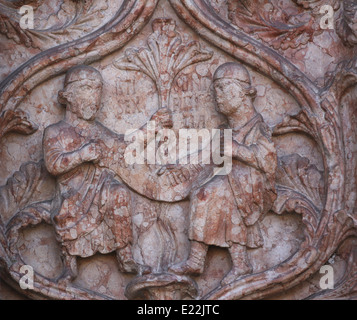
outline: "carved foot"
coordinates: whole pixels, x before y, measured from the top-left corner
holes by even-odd
[[[131,260],[119,263],[119,271],[123,272],[124,273],[131,273],[141,275],[145,275],[150,274],[152,270],[150,266],[140,264],[136,263],[133,259]]]
[[[240,277],[244,275],[252,273],[253,270],[251,266],[249,265],[247,265],[242,268],[234,267],[233,267],[229,273],[222,279],[221,284],[223,286],[227,285],[235,281]]]
[[[202,274],[204,270],[204,268],[193,263],[192,264],[190,260],[185,261],[185,262],[174,265],[169,268],[169,272],[179,275],[192,275],[196,276]]]
[[[124,273],[132,273],[141,275],[145,275],[151,273],[151,267],[149,266],[136,263],[132,255],[131,248],[130,246],[126,246],[125,248],[119,249],[116,252],[117,257],[119,266],[119,271],[123,272]]]
[[[174,265],[169,268],[169,272],[179,275],[199,275],[203,273],[208,247],[209,246],[201,242],[195,241],[191,241],[191,251],[189,257],[185,262]]]
[[[151,273],[152,272],[152,268],[151,267],[147,265],[137,264],[138,268],[138,272],[136,272],[140,275],[146,275]]]

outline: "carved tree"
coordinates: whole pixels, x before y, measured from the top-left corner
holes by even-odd
[[[218,287],[205,298],[236,299],[262,299],[294,287],[314,275],[348,237],[357,237],[357,223],[356,212],[346,207],[346,198],[349,164],[345,154],[343,128],[340,109],[344,94],[357,85],[357,74],[356,61],[341,63],[333,74],[329,76],[325,88],[320,88],[294,65],[282,56],[276,49],[293,48],[312,39],[310,20],[303,15],[298,16],[298,21],[292,21],[282,13],[281,20],[277,19],[279,8],[275,8],[266,15],[259,15],[260,8],[254,3],[243,0],[230,2],[232,22],[236,18],[236,25],[223,20],[212,8],[208,0],[169,0],[176,13],[201,37],[228,54],[277,83],[297,101],[301,112],[286,119],[275,128],[275,135],[290,133],[303,133],[309,135],[317,145],[323,159],[324,171],[323,175],[304,158],[295,155],[280,159],[278,188],[279,197],[274,210],[279,213],[294,211],[301,214],[306,236],[298,251],[281,263],[265,271],[247,276],[227,286]],[[40,53],[8,76],[0,85],[0,102],[1,110],[0,131],[2,135],[12,131],[31,134],[37,128],[18,108],[22,101],[34,88],[52,77],[60,75],[74,65],[97,61],[121,48],[137,34],[151,18],[157,4],[156,0],[135,1],[126,0],[111,20],[92,33],[70,42]],[[168,106],[172,82],[180,71],[192,64],[210,58],[211,54],[194,43],[183,44],[172,23],[165,19],[158,20],[146,47],[128,51],[125,58],[117,66],[146,73],[157,84],[161,97],[161,107]],[[38,164],[27,164],[16,173],[0,191],[2,208],[0,223],[0,263],[7,272],[6,277],[18,281],[20,276],[16,242],[18,232],[21,228],[49,220],[49,203],[33,203],[31,198],[41,170]],[[57,298],[80,298],[107,299],[111,298],[92,291],[85,291],[74,287],[56,286],[50,280],[36,274],[35,288],[31,294]],[[333,0],[327,2],[339,10],[340,18],[337,22],[337,31],[345,43],[352,46],[356,44],[355,16],[356,4],[350,0],[339,1]],[[318,297],[343,297],[355,293],[355,250],[351,248],[346,275],[337,286],[337,290]],[[316,15],[323,0],[294,0],[300,9]],[[144,290],[141,294],[147,297],[146,285],[138,280],[137,285]],[[130,297],[136,297],[136,288],[129,287],[127,292]],[[245,24],[240,27],[234,13],[244,18]],[[186,278],[180,282],[188,284],[188,291],[195,292]],[[171,285],[171,277],[162,277],[162,282]],[[0,22],[3,30],[8,27],[7,22]],[[269,41],[274,37],[278,40],[270,45]],[[355,107],[354,100],[349,107]],[[321,177],[324,183],[321,188]],[[254,38],[255,33],[259,39]]]
[[[152,79],[156,85],[159,95],[159,108],[169,108],[170,94],[173,82],[179,73],[188,66],[211,59],[214,53],[200,48],[200,44],[196,41],[192,41],[188,43],[182,43],[182,38],[176,30],[176,23],[171,19],[155,19],[152,24],[153,32],[148,38],[147,42],[148,46],[137,49],[133,48],[127,50],[125,57],[113,64],[118,68],[125,70],[139,71],[144,73]]]

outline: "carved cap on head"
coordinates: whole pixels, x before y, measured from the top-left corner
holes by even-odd
[[[65,78],[64,85],[65,87],[71,83],[83,80],[97,81],[103,84],[103,79],[99,71],[94,68],[90,66],[82,65],[78,66],[76,66],[71,68],[68,70]]]
[[[230,79],[237,80],[237,81],[245,83],[247,86],[251,86],[251,81],[249,73],[247,69],[242,65],[238,63],[234,62],[227,62],[229,63],[225,63],[218,67],[214,74],[213,78],[213,82],[214,81],[222,79]]]
[[[67,87],[71,84],[79,81],[83,81],[83,80],[96,82],[101,85],[103,85],[103,79],[99,71],[92,67],[85,65],[80,65],[71,68],[67,71],[64,82],[64,89],[59,91],[58,94],[58,102],[63,105],[66,105],[68,101],[66,96],[68,93]]]

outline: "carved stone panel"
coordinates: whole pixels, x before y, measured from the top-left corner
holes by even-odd
[[[161,300],[184,299],[357,299],[357,280],[357,6],[353,0],[213,0],[83,0],[20,1],[0,0],[0,265],[0,299],[144,299]],[[27,24],[34,18],[31,28],[23,27]]]

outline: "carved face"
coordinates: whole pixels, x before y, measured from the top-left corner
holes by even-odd
[[[82,80],[71,83],[67,88],[64,94],[67,101],[67,107],[80,118],[88,121],[94,120],[97,113],[99,109],[101,104],[102,88],[102,84],[100,81],[86,80]]]
[[[228,115],[236,113],[240,109],[243,104],[245,95],[243,90],[241,86],[235,81],[231,79],[221,79],[214,82],[214,89],[216,102],[217,106],[217,110],[224,115]]]

